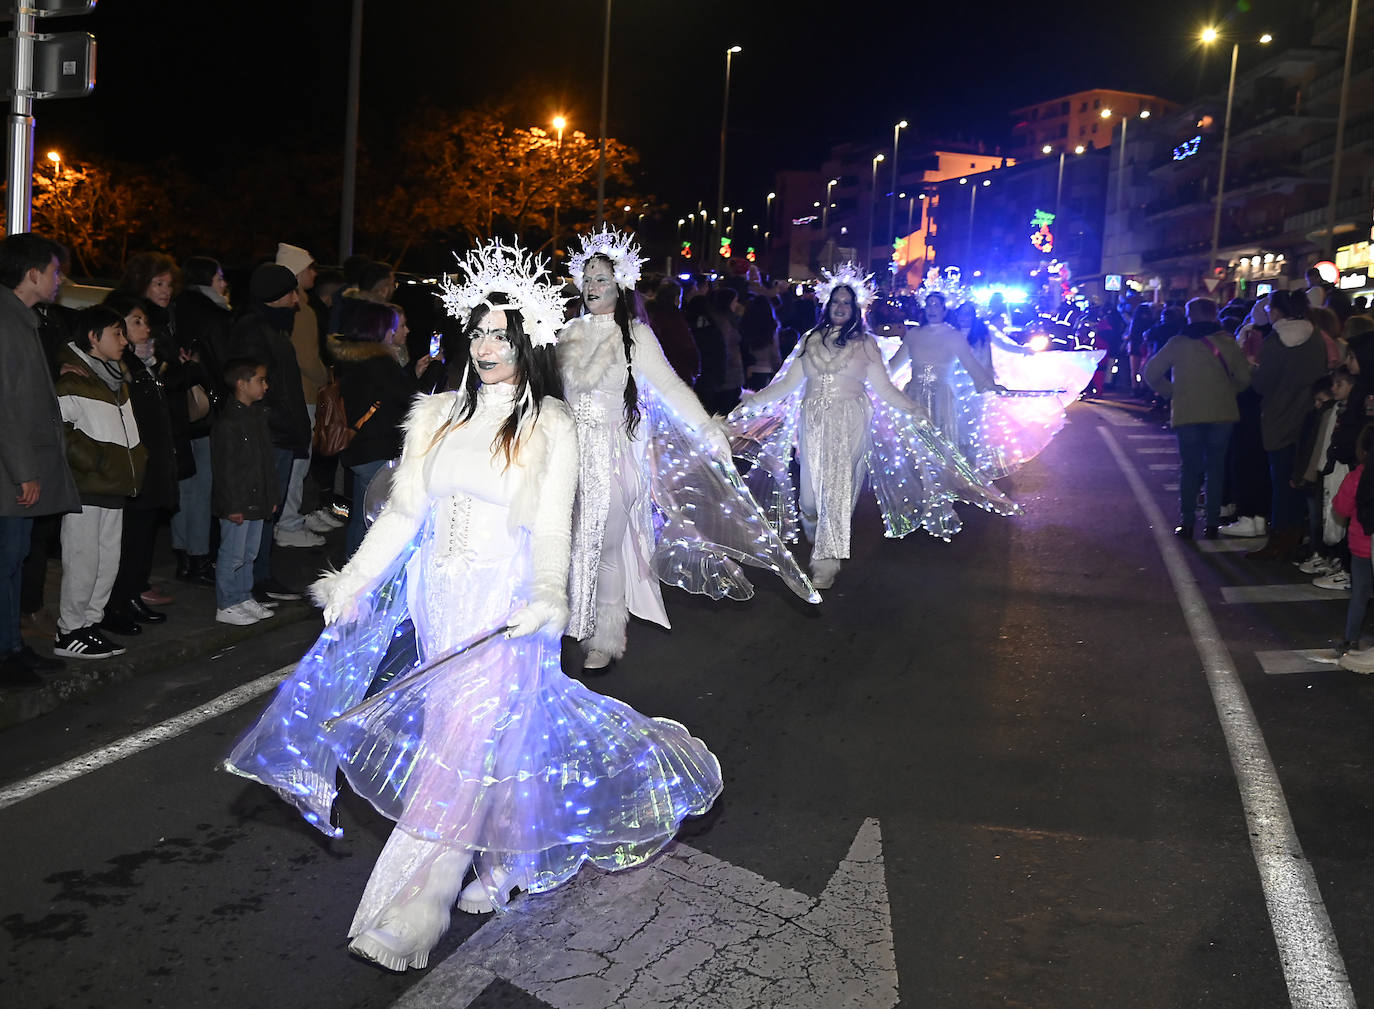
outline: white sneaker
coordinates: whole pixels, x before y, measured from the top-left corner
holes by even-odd
[[[239,605],[244,611],[256,617],[260,620],[270,618],[276,615],[276,611],[272,609],[268,606],[250,598]]]
[[[1295,563],[1301,573],[1315,575],[1332,574],[1332,560],[1317,554],[1313,554],[1305,560]]]
[[[1257,537],[1267,535],[1267,521],[1261,516],[1244,516],[1226,525],[1219,527],[1222,535],[1237,537]]]
[[[245,604],[241,603],[229,607],[216,610],[215,622],[239,626],[245,626],[257,623],[260,618],[254,613],[245,608]]]
[[[325,534],[346,524],[336,518],[328,511],[323,508],[307,515],[304,521],[306,530],[318,534]]]
[[[1317,587],[1330,590],[1340,591],[1349,590],[1351,583],[1350,574],[1338,568],[1337,570],[1312,580],[1312,584]]]
[[[1374,674],[1374,648],[1350,651],[1340,657],[1337,664],[1342,668],[1366,675]]]
[[[322,546],[325,542],[324,537],[303,527],[295,530],[287,530],[279,528],[274,532],[274,541],[278,546],[290,548],[304,548]]]

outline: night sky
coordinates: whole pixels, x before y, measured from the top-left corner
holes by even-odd
[[[1202,55],[1193,40],[1202,23],[1227,20],[1246,36],[1269,30],[1279,36],[1313,0],[1158,0],[1142,4],[992,0],[942,4],[734,0],[614,0],[609,132],[641,150],[640,186],[680,212],[715,194],[725,48],[738,43],[732,86],[727,203],[760,205],[777,169],[817,167],[829,143],[848,139],[890,145],[892,123],[904,117],[926,135],[1003,140],[1011,126],[1008,109],[1090,86],[1134,90],[1180,99],[1224,85],[1225,52]],[[290,145],[337,149],[342,139],[350,0],[102,0],[93,16],[44,22],[40,31],[90,30],[99,40],[99,83],[92,98],[37,103],[38,152],[57,145],[76,155],[101,152],[134,162],[177,152],[191,169]],[[457,107],[505,99],[533,126],[565,111],[573,128],[597,133],[604,0],[369,0],[365,20],[362,138],[374,149],[394,141],[397,125],[421,99]]]

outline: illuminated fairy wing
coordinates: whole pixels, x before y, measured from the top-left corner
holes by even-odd
[[[1106,352],[1102,350],[1065,351],[1049,350],[1036,353],[1022,353],[1005,349],[994,339],[991,346],[994,369],[998,382],[1010,390],[1056,391],[1061,405],[1065,406],[1074,401],[1091,380]]]
[[[715,459],[703,438],[690,428],[647,382],[640,388],[640,403],[647,432],[657,539],[653,560],[654,571],[662,581],[713,598],[748,599],[754,590],[741,565],[757,566],[775,572],[795,594],[814,603],[821,599],[733,465]],[[777,430],[771,431],[770,438],[783,437]]]
[[[262,783],[299,810],[305,819],[329,837],[342,836],[342,830],[331,823],[331,809],[335,800],[338,761],[322,725],[362,701],[398,635],[407,634],[406,566],[423,531],[393,561],[372,593],[359,605],[356,619],[327,627],[282,685],[258,721],[239,740],[221,765],[229,772]]]

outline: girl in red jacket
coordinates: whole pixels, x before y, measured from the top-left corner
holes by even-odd
[[[1374,565],[1371,561],[1371,537],[1360,521],[1356,506],[1357,489],[1365,469],[1367,456],[1374,443],[1374,426],[1366,426],[1359,436],[1356,452],[1358,464],[1344,479],[1332,503],[1333,511],[1348,519],[1347,542],[1351,556],[1351,594],[1347,611],[1344,638],[1337,650],[1341,655],[1340,666],[1364,674],[1374,673],[1374,648],[1353,651],[1357,646],[1369,602],[1374,591]]]

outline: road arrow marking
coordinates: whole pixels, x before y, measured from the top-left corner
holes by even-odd
[[[394,1009],[464,1008],[499,977],[557,1009],[847,1009],[890,1009],[898,1003],[898,984],[879,822],[868,818],[817,901],[752,872],[679,843],[649,867],[607,875],[588,870],[552,893],[518,898],[509,914],[495,916],[396,1004]]]

